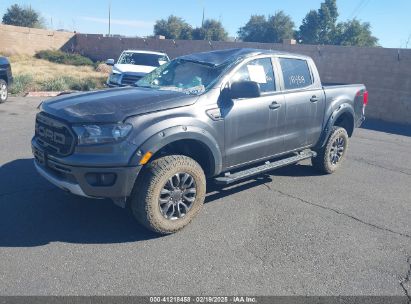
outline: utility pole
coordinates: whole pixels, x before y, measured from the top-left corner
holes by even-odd
[[[405,47],[407,50],[408,46],[408,45],[411,39],[411,33],[408,37],[407,41],[406,42]]]
[[[111,36],[111,0],[109,2],[109,17],[108,32],[108,36]]]
[[[205,7],[203,7],[202,20],[201,28],[202,27],[203,29],[205,17]]]

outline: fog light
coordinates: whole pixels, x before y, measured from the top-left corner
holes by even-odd
[[[92,186],[101,187],[113,186],[116,180],[117,176],[115,173],[87,173],[85,177],[86,177],[87,182]]]

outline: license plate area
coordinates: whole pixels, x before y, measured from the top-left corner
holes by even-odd
[[[47,157],[45,152],[35,147],[33,147],[33,154],[37,162],[41,165],[46,166]]]

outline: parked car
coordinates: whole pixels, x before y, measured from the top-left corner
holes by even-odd
[[[7,58],[3,57],[0,57],[0,103],[2,103],[6,101],[8,97],[9,88],[11,85],[13,81],[11,66]]]
[[[108,59],[105,64],[113,66],[112,72],[109,76],[106,84],[110,87],[126,86],[132,85],[147,74],[163,64],[169,62],[169,58],[166,53],[139,50],[126,50],[122,52],[116,64],[114,59]]]
[[[65,190],[78,195],[97,198],[109,198],[122,207],[129,205],[138,221],[146,227],[161,234],[173,233],[183,228],[198,214],[204,202],[207,180],[226,185],[287,165],[311,158],[314,167],[324,173],[333,173],[341,166],[347,152],[349,138],[364,119],[364,112],[368,99],[368,92],[363,84],[337,85],[323,85],[312,58],[295,54],[253,49],[232,49],[182,56],[156,69],[131,87],[58,97],[43,103],[36,120],[35,137],[31,140],[37,171],[52,183]]]

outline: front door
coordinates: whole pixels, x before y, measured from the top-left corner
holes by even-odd
[[[282,152],[283,148],[283,141],[282,132],[285,116],[285,103],[284,96],[279,92],[277,92],[276,79],[273,69],[272,60],[270,57],[266,57],[245,62],[234,75],[230,81],[232,83],[238,81],[255,81],[260,84],[261,96],[257,98],[252,98],[236,99],[231,101],[230,105],[222,109],[225,126],[225,164],[227,168],[247,163],[255,160],[260,159]]]

